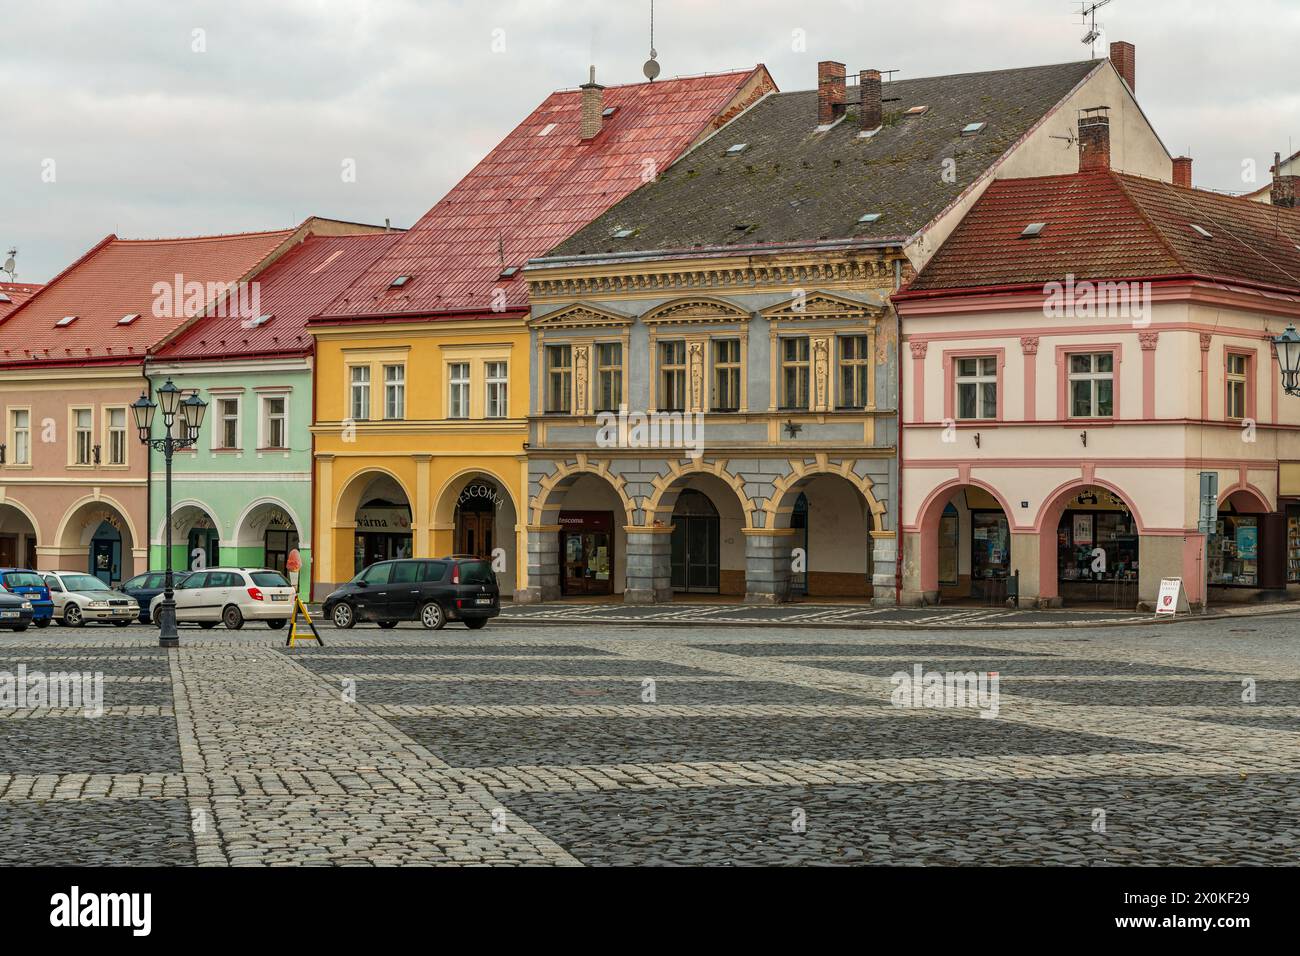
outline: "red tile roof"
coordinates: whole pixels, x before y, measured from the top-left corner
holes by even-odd
[[[616,109],[594,140],[580,140],[580,91],[554,92],[409,230],[405,236],[324,313],[325,320],[493,310],[494,289],[504,290],[506,310],[527,307],[527,288],[520,275],[501,281],[501,251],[507,267],[521,268],[527,260],[546,252],[641,185],[647,172],[663,169],[717,122],[752,78],[775,89],[764,67],[753,70],[611,87],[604,91],[604,107]],[[404,287],[389,290],[392,280],[401,275],[413,276]]]
[[[120,359],[133,360],[178,328],[185,320],[207,306],[211,298],[207,290],[209,283],[233,283],[242,279],[295,233],[293,229],[268,232],[180,239],[122,240],[111,234],[47,284],[41,292],[0,321],[0,366],[36,362],[79,363]],[[182,289],[182,299],[169,309],[156,286],[173,289],[179,275],[182,283],[202,283],[203,293],[190,300]],[[119,324],[119,320],[134,313],[140,316],[129,324]],[[77,318],[63,327],[55,324],[69,315]]]
[[[234,356],[268,356],[310,353],[314,341],[305,330],[307,321],[327,306],[382,254],[401,238],[402,232],[375,232],[356,235],[330,236],[313,235],[275,261],[253,280],[257,291],[258,315],[272,315],[270,321],[254,326],[229,309],[230,317],[201,317],[153,351],[158,361],[209,359]]]
[[[994,181],[947,241],[900,297],[905,299],[909,293],[1043,284],[1073,275],[1080,279],[1126,279],[1193,276],[1264,287],[1300,290],[1300,210],[1278,208],[1253,201],[1107,170],[1048,177]],[[1038,238],[1020,238],[1029,223],[1047,224]],[[1192,226],[1201,226],[1212,238],[1203,237]]]
[[[7,315],[38,292],[43,286],[39,284],[0,282],[0,322]]]

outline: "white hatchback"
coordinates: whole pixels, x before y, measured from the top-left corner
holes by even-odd
[[[281,628],[292,615],[294,607],[294,589],[279,571],[265,569],[211,568],[194,571],[181,585],[174,589],[177,623],[196,623],[205,628],[211,628],[222,622],[228,629],[241,629],[246,620],[263,620],[272,628]],[[150,619],[156,621],[158,609],[163,599],[161,594],[152,599],[150,606]]]

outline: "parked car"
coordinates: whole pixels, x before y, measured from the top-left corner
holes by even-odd
[[[177,623],[196,623],[205,628],[211,628],[220,623],[233,630],[242,628],[246,620],[259,620],[276,629],[283,627],[293,613],[295,588],[277,571],[268,569],[212,568],[191,572],[182,585],[174,589]],[[161,592],[150,601],[150,620],[154,620],[157,610],[163,599]]]
[[[144,623],[151,623],[149,607],[154,597],[163,593],[164,587],[165,571],[152,571],[135,576],[120,586],[120,590],[132,597],[138,602],[140,609],[139,620]],[[173,589],[178,588],[184,580],[188,578],[191,572],[187,571],[173,571]]]
[[[8,629],[18,632],[25,631],[32,622],[34,613],[31,601],[22,596],[4,592],[0,592],[0,629]]]
[[[484,627],[489,619],[501,613],[498,584],[490,562],[482,559],[453,556],[441,559],[403,559],[380,562],[366,568],[351,581],[328,595],[323,603],[323,613],[339,628],[350,628],[359,622],[371,621],[390,629],[401,621],[419,621],[426,629],[439,630],[449,621],[460,621],[473,630]]]
[[[33,608],[33,623],[39,628],[47,627],[52,619],[54,606],[48,589],[41,575],[34,570],[17,568],[0,568],[0,583],[5,591],[30,601]]]
[[[108,623],[124,626],[135,620],[139,612],[138,604],[134,599],[119,590],[115,590],[97,576],[79,572],[56,571],[44,573],[44,579],[54,605],[54,619],[65,626],[80,627],[87,623]]]

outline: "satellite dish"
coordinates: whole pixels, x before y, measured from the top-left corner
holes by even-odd
[[[655,80],[660,75],[661,69],[655,58],[655,54],[652,52],[651,58],[644,63],[643,68],[643,72],[647,79],[651,81]]]
[[[5,260],[3,271],[13,274],[16,267],[15,259],[11,256]]]

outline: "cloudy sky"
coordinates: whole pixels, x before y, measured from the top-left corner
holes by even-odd
[[[314,215],[408,226],[553,89],[577,86],[592,62],[606,84],[637,81],[650,44],[648,0],[19,0],[0,0],[0,251],[17,246],[19,281],[45,281],[106,233],[135,238],[278,228]],[[841,59],[853,71],[874,66],[910,77],[1088,59],[1075,2],[1048,0],[656,0],[655,40],[665,77],[766,64],[783,90],[813,87],[818,59]],[[1273,152],[1300,150],[1300,87],[1295,78],[1296,49],[1300,47],[1300,2],[1292,0],[1114,0],[1099,14],[1108,40],[1127,39],[1138,46],[1138,97],[1171,151],[1195,156],[1197,185],[1243,192],[1242,161],[1254,158],[1263,183]],[[340,175],[348,160],[355,162],[355,182]]]

